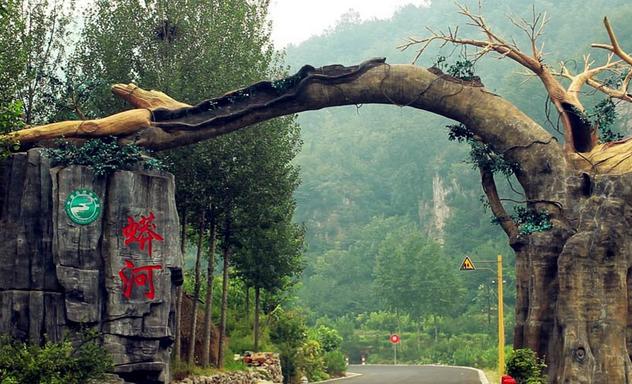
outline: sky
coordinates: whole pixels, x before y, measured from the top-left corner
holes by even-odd
[[[321,34],[329,28],[333,27],[342,15],[352,10],[358,12],[362,20],[381,19],[390,18],[396,10],[408,4],[421,5],[428,4],[430,0],[270,0],[269,17],[272,22],[272,38],[277,48],[283,48],[290,44],[297,45],[312,36]],[[95,0],[76,0],[77,8],[82,9]]]
[[[358,12],[362,20],[379,19],[386,19],[392,16],[395,11],[405,5],[409,4],[422,5],[428,3],[428,0],[271,0],[270,7],[270,18],[273,24],[272,29],[272,38],[277,48],[283,48],[290,44],[298,44],[312,36],[321,34],[329,28],[334,26],[341,16],[351,9]]]

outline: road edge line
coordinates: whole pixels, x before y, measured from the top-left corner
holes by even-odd
[[[313,382],[310,384],[315,384],[326,383],[343,380],[352,378],[360,376],[362,376],[363,375],[359,373],[347,372],[345,377],[341,377],[332,379],[325,380],[323,381]]]
[[[479,378],[481,384],[490,384],[489,380],[488,379],[482,370],[477,368],[464,366],[458,366],[435,364],[423,364],[427,366],[450,367],[460,368],[474,370],[478,372]]]
[[[477,369],[479,374],[479,378],[481,382],[481,384],[490,384],[488,379],[483,371],[479,369]]]

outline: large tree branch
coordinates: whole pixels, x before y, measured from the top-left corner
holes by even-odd
[[[575,152],[589,152],[597,142],[598,138],[595,132],[582,116],[584,108],[574,90],[568,90],[557,80],[552,72],[543,62],[542,46],[538,47],[538,39],[542,34],[544,28],[548,21],[546,14],[536,14],[534,8],[531,22],[524,19],[517,20],[510,18],[513,23],[527,34],[531,43],[531,54],[521,51],[515,42],[510,43],[494,32],[487,24],[482,16],[472,13],[467,7],[459,5],[460,13],[469,19],[471,25],[479,29],[485,35],[485,40],[465,39],[458,36],[458,29],[449,29],[447,33],[430,30],[431,36],[423,39],[410,38],[408,43],[399,47],[404,50],[415,45],[421,46],[417,54],[415,61],[433,41],[440,41],[444,45],[448,43],[463,46],[473,46],[480,49],[475,55],[475,60],[488,53],[493,52],[500,54],[501,58],[508,57],[529,70],[539,77],[559,114],[564,128],[564,149],[567,154]],[[580,87],[587,81],[578,77],[578,81],[574,85]]]
[[[627,63],[632,66],[632,57],[628,54],[622,49],[614,32],[611,26],[607,17],[604,17],[604,25],[611,41],[611,45],[603,44],[592,44],[592,47],[604,49],[611,51]]]
[[[551,135],[507,101],[480,86],[473,86],[465,82],[412,65],[388,65],[381,59],[374,59],[353,67],[336,65],[319,68],[305,66],[295,75],[281,80],[261,82],[214,99],[207,100],[195,106],[178,108],[153,108],[161,102],[148,105],[141,92],[128,92],[129,86],[116,86],[115,93],[130,95],[128,99],[134,104],[148,109],[136,109],[96,121],[59,123],[55,126],[33,128],[13,133],[13,137],[24,143],[62,135],[69,137],[89,137],[118,134],[125,141],[156,149],[165,149],[194,143],[234,131],[275,117],[334,106],[374,103],[408,106],[433,112],[461,122],[469,127],[498,153],[503,153],[508,160],[521,164],[517,175],[529,199],[555,199],[552,195],[564,189],[561,183],[566,169],[566,163],[560,147]],[[65,132],[59,125],[69,127]]]
[[[499,197],[492,172],[482,167],[479,167],[481,178],[481,182],[483,190],[487,197],[492,212],[507,235],[511,244],[515,242],[519,234],[518,228],[511,217],[506,211]]]

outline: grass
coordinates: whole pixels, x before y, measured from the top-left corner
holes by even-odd
[[[500,382],[500,378],[498,375],[498,371],[495,369],[483,369],[483,371],[488,379],[489,383],[492,384],[499,384]]]
[[[208,367],[206,368],[195,365],[189,365],[188,363],[181,361],[176,363],[172,363],[173,375],[175,380],[180,380],[190,375],[197,376],[211,376],[222,372],[233,371],[242,371],[247,370],[247,366],[241,361],[234,361],[231,354],[230,358],[226,357],[224,369],[221,370],[213,367]]]

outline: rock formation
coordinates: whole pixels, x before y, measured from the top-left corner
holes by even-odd
[[[96,329],[102,334],[104,347],[111,353],[115,365],[114,372],[127,381],[135,383],[168,383],[170,351],[173,340],[175,287],[182,282],[179,223],[174,196],[174,179],[171,174],[151,171],[117,171],[108,176],[96,177],[89,167],[81,166],[51,169],[49,162],[36,148],[25,153],[15,153],[0,165],[0,259],[0,333],[35,343],[62,340],[86,329]],[[73,212],[77,221],[87,217],[85,224],[72,221]],[[71,199],[87,191],[75,201]]]

